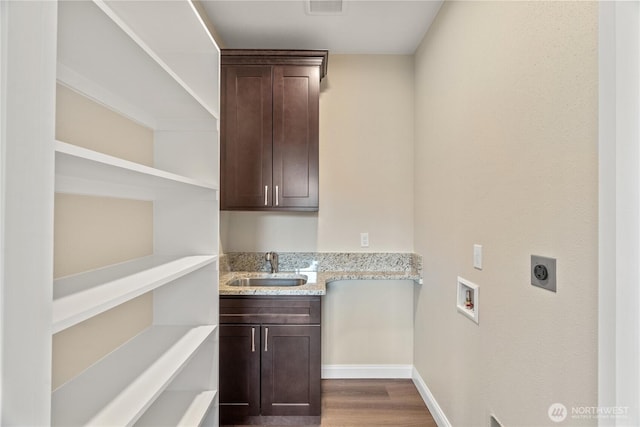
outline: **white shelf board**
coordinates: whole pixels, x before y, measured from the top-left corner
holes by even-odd
[[[173,198],[180,197],[198,196],[208,199],[215,199],[217,186],[214,184],[186,177],[108,155],[56,140],[55,144],[56,158],[56,181],[55,186],[56,192],[75,194],[130,198],[142,200],[156,200],[169,197]]]
[[[151,128],[168,130],[183,120],[188,122],[199,121],[215,124],[218,113],[208,102],[203,105],[203,97],[192,89],[185,89],[183,81],[176,81],[176,74],[167,72],[167,64],[159,63],[157,55],[141,46],[131,36],[136,34],[120,21],[103,2],[79,1],[58,2],[58,80],[91,98],[126,116]],[[148,19],[154,19],[154,13],[148,13]],[[215,57],[209,61],[217,61]]]
[[[178,1],[164,1],[128,2],[107,0],[103,1],[96,0],[96,4],[108,15],[144,50],[151,56],[215,117],[219,117],[219,107],[218,86],[211,83],[218,81],[220,63],[219,58],[220,50],[193,4],[190,0]],[[174,22],[181,22],[181,27],[176,26]],[[152,9],[154,13],[148,13]],[[130,29],[135,28],[135,32]]]
[[[126,426],[133,425],[185,366],[199,348],[215,329],[214,325],[193,327],[175,326],[154,326],[148,329],[87,369],[81,374],[54,391],[52,397],[52,425],[62,426],[77,425],[100,426]]]
[[[80,274],[59,279],[54,282],[53,321],[52,332],[57,333],[114,307],[190,273],[216,261],[216,256],[189,256],[176,259],[171,259],[151,256]]]
[[[141,427],[145,426],[152,427],[170,427],[168,426],[189,427],[200,426],[210,410],[214,401],[216,395],[216,391],[165,391],[144,414],[135,425]]]

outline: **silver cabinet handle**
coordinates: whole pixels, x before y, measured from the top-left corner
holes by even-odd
[[[265,352],[268,352],[268,328],[265,328]]]
[[[279,204],[279,188],[277,184],[275,187],[275,205],[278,206]]]
[[[265,185],[264,196],[264,205],[267,206],[268,204],[268,187],[269,186]]]
[[[251,330],[251,351],[254,352],[255,352],[255,328],[252,327]]]

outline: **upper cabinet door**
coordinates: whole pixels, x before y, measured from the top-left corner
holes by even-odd
[[[221,188],[222,196],[221,209],[236,209],[269,207],[273,204],[272,187],[272,66],[223,66],[222,71],[221,156]]]
[[[319,68],[304,66],[274,66],[273,73],[273,178],[275,206],[286,208],[318,208],[318,185],[319,115]]]

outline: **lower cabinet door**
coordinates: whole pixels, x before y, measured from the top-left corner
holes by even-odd
[[[262,325],[262,376],[261,411],[262,415],[287,415],[310,416],[320,415],[321,405],[321,392],[320,382],[321,368],[320,325]]]
[[[220,420],[222,424],[229,420],[236,420],[248,416],[255,416],[260,414],[260,370],[261,340],[260,325],[220,325],[219,368],[220,414]]]

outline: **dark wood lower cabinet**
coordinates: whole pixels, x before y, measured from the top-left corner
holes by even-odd
[[[225,417],[233,419],[260,415],[260,325],[220,325],[220,347],[219,351],[220,365],[219,383],[221,412],[224,412]]]
[[[221,325],[220,330],[220,421],[222,425],[246,422],[257,417],[319,417],[321,412],[321,365],[320,297],[220,297]]]
[[[263,325],[263,337],[265,341],[262,357],[262,379],[261,414],[266,415],[320,415],[320,409],[320,353],[320,325]]]

